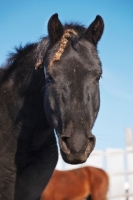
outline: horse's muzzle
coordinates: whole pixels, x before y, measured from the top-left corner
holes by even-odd
[[[70,164],[77,164],[84,163],[87,159],[94,148],[95,147],[96,139],[94,135],[92,134],[90,134],[89,137],[84,136],[77,138],[79,137],[67,137],[62,135],[59,139],[60,148],[62,156],[65,162],[69,163]]]

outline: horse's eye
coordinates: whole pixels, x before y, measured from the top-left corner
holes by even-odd
[[[100,78],[101,78],[101,74],[96,77],[96,81],[99,82]]]
[[[52,76],[48,73],[46,73],[46,80],[48,83],[52,83],[53,81],[53,80]]]

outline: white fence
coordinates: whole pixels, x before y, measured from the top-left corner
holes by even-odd
[[[65,163],[60,156],[59,161],[56,168],[61,170],[65,170],[77,168],[83,166],[89,165],[98,167],[103,169],[108,172],[110,180],[110,183],[108,195],[108,200],[133,200],[133,145],[132,132],[130,128],[128,128],[127,127],[125,136],[126,135],[125,139],[126,143],[126,148],[124,149],[108,149],[105,151],[97,150],[99,151],[93,151],[91,155],[85,164],[77,165],[70,165]]]

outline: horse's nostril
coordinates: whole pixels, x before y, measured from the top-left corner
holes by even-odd
[[[68,139],[71,137],[62,135],[61,138],[62,141],[66,144]]]
[[[91,134],[92,135],[88,138],[89,142],[87,147],[85,153],[89,153],[90,154],[94,148],[96,143],[96,137],[95,136]]]
[[[62,139],[66,144],[66,142],[68,138],[69,137],[62,137]]]
[[[94,138],[92,137],[88,139],[90,140],[88,141],[93,142],[94,140]]]
[[[92,134],[88,137],[89,142],[93,144],[95,146],[96,141],[96,137]]]
[[[66,153],[68,156],[70,154],[70,150],[68,148],[66,144],[67,140],[69,137],[64,136],[60,138],[60,146],[64,153]]]

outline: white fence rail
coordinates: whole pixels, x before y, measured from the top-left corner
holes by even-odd
[[[108,200],[133,200],[133,145],[132,132],[130,128],[127,128],[126,131],[126,140],[125,138],[126,144],[126,148],[124,149],[108,149],[105,151],[100,150],[96,151],[93,151],[90,157],[85,164],[77,165],[70,165],[65,163],[60,156],[59,161],[56,168],[61,170],[65,170],[77,168],[79,167],[88,165],[98,167],[103,169],[108,172],[110,180],[110,183],[108,195]]]

